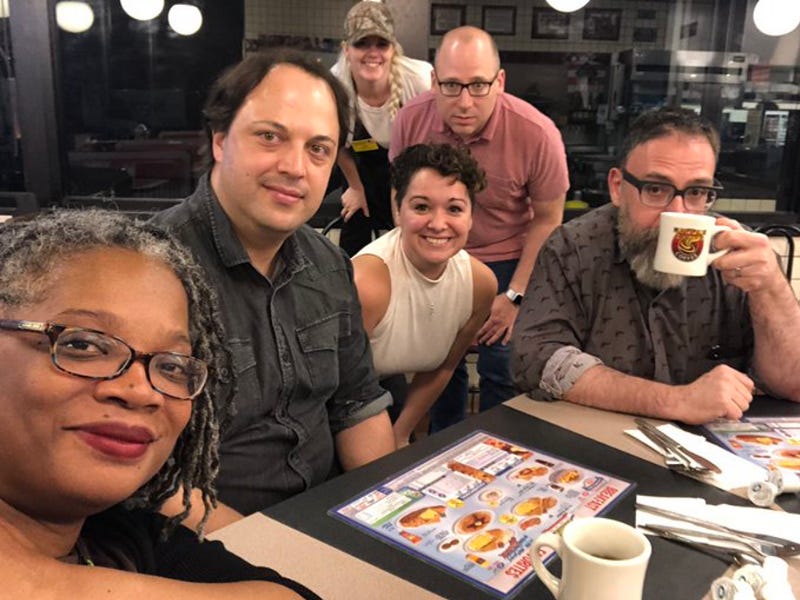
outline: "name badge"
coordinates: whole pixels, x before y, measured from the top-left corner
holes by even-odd
[[[351,148],[356,152],[364,152],[377,150],[379,147],[378,143],[374,139],[368,138],[369,139],[357,140],[353,140],[351,144]]]

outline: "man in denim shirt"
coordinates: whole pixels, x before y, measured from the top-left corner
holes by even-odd
[[[351,265],[340,250],[305,225],[320,205],[337,152],[346,138],[348,112],[346,94],[328,71],[296,54],[283,52],[251,55],[216,81],[204,109],[213,164],[191,197],[153,219],[173,232],[189,246],[206,269],[218,294],[238,380],[234,416],[221,441],[221,464],[217,484],[221,500],[243,514],[255,512],[323,481],[338,467],[354,468],[394,450],[392,428],[385,409],[392,399],[378,384],[353,282]],[[224,524],[226,509],[218,512],[209,530]]]

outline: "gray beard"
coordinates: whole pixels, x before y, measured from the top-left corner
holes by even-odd
[[[658,228],[637,230],[632,223],[626,206],[622,204],[618,210],[617,226],[621,250],[637,280],[649,287],[662,291],[667,289],[680,287],[686,276],[660,272],[655,270],[653,264],[658,242]]]

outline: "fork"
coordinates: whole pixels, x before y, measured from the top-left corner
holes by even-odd
[[[791,540],[769,535],[748,532],[724,526],[688,515],[636,502],[637,509],[656,515],[692,524],[704,528],[706,532],[692,530],[682,530],[676,527],[660,527],[666,529],[670,529],[679,533],[701,536],[710,539],[720,538],[720,541],[728,540],[750,546],[765,556],[770,555],[785,558],[800,555],[800,544]]]
[[[748,563],[762,565],[768,555],[756,546],[745,542],[735,542],[742,547],[736,548],[711,543],[710,539],[714,539],[718,536],[708,537],[697,531],[668,528],[656,525],[648,525],[640,527],[643,531],[653,534],[668,540],[674,541],[699,550],[716,555],[722,554],[729,557],[736,565],[743,565]],[[685,531],[694,536],[706,537],[710,541],[705,542],[681,533]],[[732,541],[729,537],[726,541]]]

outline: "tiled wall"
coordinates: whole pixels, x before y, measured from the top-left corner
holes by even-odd
[[[596,41],[583,39],[584,11],[571,15],[568,40],[531,39],[534,9],[547,7],[545,0],[441,0],[445,4],[458,4],[466,6],[466,23],[480,27],[482,23],[482,6],[516,6],[515,35],[497,35],[496,39],[500,50],[528,51],[609,52],[630,48],[634,42],[634,30],[639,27],[656,29],[657,35],[655,42],[635,42],[638,48],[659,48],[665,45],[665,36],[669,26],[669,3],[643,0],[635,3],[630,0],[594,0],[590,8],[623,9],[619,41]],[[289,2],[279,2],[272,0],[245,0],[245,36],[250,39],[262,34],[308,35],[341,39],[343,32],[343,19],[354,0],[293,0]],[[395,15],[398,37],[409,55],[423,58],[427,57],[426,47],[435,47],[441,37],[426,35],[430,26],[430,0],[388,0],[387,3]],[[649,12],[652,16],[638,17]]]
[[[792,286],[796,295],[800,300],[800,238],[794,238],[794,257],[792,277]],[[771,237],[770,239],[775,250],[780,255],[785,267],[788,254],[788,243],[786,239],[782,237]]]
[[[665,33],[668,27],[668,3],[643,0],[634,4],[628,0],[594,0],[586,9],[623,9],[619,41],[596,41],[583,39],[583,31],[585,10],[570,15],[569,36],[567,40],[531,39],[534,10],[548,7],[544,0],[531,1],[527,0],[460,0],[457,4],[466,5],[466,24],[482,27],[482,6],[516,6],[516,30],[514,35],[495,35],[499,50],[528,51],[594,52],[612,52],[632,47],[635,28],[655,28],[657,35],[655,42],[637,42],[638,48],[658,48],[665,46]],[[654,18],[638,18],[639,11],[652,11]],[[435,46],[439,40],[439,36],[431,36],[431,46]]]
[[[343,33],[344,18],[354,0],[292,0],[288,1],[264,0],[245,0],[245,38],[254,38],[262,34],[306,35],[341,39]]]

